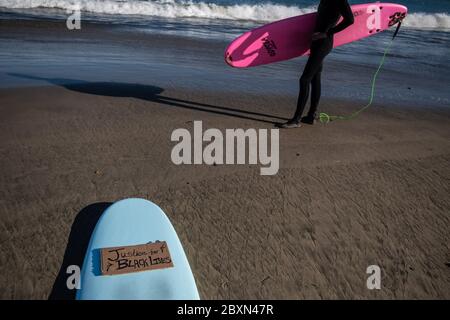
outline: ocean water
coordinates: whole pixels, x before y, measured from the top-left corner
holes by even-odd
[[[170,24],[170,19],[177,19],[176,22],[172,21],[180,32],[191,29],[195,31],[195,26],[203,27],[209,24],[206,20],[210,20],[214,32],[204,33],[211,35],[224,35],[229,34],[226,26],[238,27],[246,22],[267,22],[315,11],[318,1],[310,0],[204,0],[0,0],[0,12],[3,18],[18,15],[32,17],[63,18],[67,16],[66,11],[79,7],[87,20],[146,25],[150,27],[155,27],[155,19],[159,18],[161,23],[166,19],[166,24]],[[405,23],[405,27],[422,28],[450,31],[450,0],[406,0],[397,2],[408,6],[410,14]],[[350,1],[351,4],[365,3],[370,1],[357,1]]]
[[[111,25],[122,30],[136,31],[144,35],[164,34],[209,41],[220,47],[212,58],[205,55],[200,58],[198,50],[186,48],[183,53],[187,60],[181,60],[177,48],[164,50],[164,56],[155,51],[151,63],[155,64],[169,59],[160,75],[171,74],[190,79],[192,74],[200,70],[206,80],[200,83],[200,78],[192,82],[198,81],[197,85],[206,86],[214,80],[218,83],[238,81],[240,85],[259,78],[262,90],[267,91],[279,84],[278,92],[287,91],[294,95],[297,90],[296,78],[300,72],[305,59],[300,58],[247,71],[227,69],[223,61],[222,49],[235,37],[250,29],[268,22],[315,11],[319,1],[307,0],[107,0],[0,0],[0,19],[49,19],[63,22],[74,8],[82,9],[82,21],[103,25]],[[450,82],[450,0],[392,0],[409,7],[409,13],[388,57],[381,76],[379,86],[386,99],[396,100],[405,99],[411,102],[429,103],[450,106],[450,94],[448,89]],[[366,99],[371,78],[392,35],[392,30],[335,49],[328,59],[328,79],[346,84],[338,87],[325,80],[325,95],[337,97]],[[19,55],[24,56],[23,48],[28,48],[29,42],[0,38],[1,65],[12,71],[24,65],[15,58]],[[45,58],[50,64],[64,63],[55,52],[64,50],[64,45],[59,43],[51,50],[27,50],[26,61]],[[143,48],[141,56],[134,59],[148,59],[149,48]],[[109,59],[105,56],[94,63],[97,67]],[[12,79],[4,76],[0,84],[11,83]],[[124,54],[124,61],[129,48],[116,49]],[[351,4],[371,2],[350,0]],[[84,63],[81,59],[77,68],[82,68]],[[133,73],[133,77],[140,72],[138,67]],[[251,86],[244,89],[253,90],[258,86]],[[211,58],[211,65],[205,64]],[[77,60],[73,56],[72,63]]]

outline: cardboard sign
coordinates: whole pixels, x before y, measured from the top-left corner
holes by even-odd
[[[101,249],[101,269],[102,275],[114,275],[159,269],[174,267],[173,265],[169,250],[166,242],[164,240],[163,242],[159,242],[140,245],[106,248]]]

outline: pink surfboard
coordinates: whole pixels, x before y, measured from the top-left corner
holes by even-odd
[[[317,13],[311,13],[274,22],[257,28],[247,32],[234,40],[225,51],[225,60],[230,66],[238,68],[243,68],[263,65],[286,60],[309,54],[311,39],[315,25]],[[377,3],[355,5],[351,6],[355,19],[355,23],[343,31],[334,36],[334,47],[340,46],[378,33],[385,30],[401,21],[407,15],[407,8],[402,5],[390,3]]]

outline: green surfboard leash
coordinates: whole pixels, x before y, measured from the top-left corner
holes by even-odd
[[[341,120],[351,120],[355,118],[371,106],[374,100],[376,84],[377,78],[383,66],[387,56],[391,48],[395,38],[397,35],[401,25],[401,22],[398,23],[397,29],[385,50],[379,65],[372,79],[371,86],[371,91],[368,104],[359,110],[349,115],[345,116],[330,115],[323,112],[319,114],[320,123],[327,124],[332,121]]]

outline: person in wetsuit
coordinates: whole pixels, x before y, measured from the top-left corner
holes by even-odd
[[[300,122],[313,125],[321,94],[321,74],[323,66],[323,60],[331,51],[333,47],[333,40],[334,34],[342,31],[354,23],[354,19],[353,14],[347,0],[321,0],[318,9],[316,24],[312,38],[312,42],[310,51],[310,55],[300,80],[300,90],[297,104],[297,108],[293,118],[286,123],[281,125],[282,128],[293,128],[300,127]],[[307,116],[302,118],[302,114],[308,99],[310,91],[311,86],[311,105]],[[343,19],[338,25],[337,23],[342,15]]]

